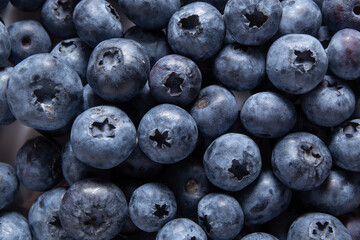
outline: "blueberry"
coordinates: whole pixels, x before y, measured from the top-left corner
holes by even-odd
[[[271,235],[267,233],[260,232],[256,232],[251,234],[244,236],[246,237],[241,238],[241,240],[278,240],[277,238],[272,235]]]
[[[32,240],[32,238],[27,219],[23,216],[17,212],[1,211],[0,214],[0,239],[13,240]]]
[[[107,240],[116,236],[121,230],[124,224],[128,210],[126,199],[122,191],[114,184],[107,182],[103,182],[91,179],[87,179],[74,183],[66,192],[61,203],[59,213],[59,219],[64,230],[72,237],[81,240]]]
[[[74,118],[82,108],[82,84],[78,74],[62,61],[46,53],[44,54],[37,54],[30,57],[15,66],[9,79],[6,93],[9,106],[16,119],[27,126],[41,130],[51,131],[60,129],[66,127]]]
[[[165,1],[149,0],[138,0],[134,1],[122,0],[118,0],[120,8],[125,15],[134,23],[138,26],[147,29],[161,29],[166,27],[168,22],[171,17],[180,7],[180,0],[169,0]]]
[[[162,184],[156,183],[148,183],[141,186],[134,191],[129,203],[129,211],[130,217],[133,222],[137,227],[146,232],[155,232],[159,230],[163,225],[174,218],[176,213],[177,207],[175,197],[173,193],[169,188]]]
[[[220,49],[222,45],[222,42],[225,36],[225,24],[221,14],[217,9],[208,3],[200,2],[195,2],[184,6],[172,16],[169,22],[167,30],[168,41],[173,51],[177,53],[198,61],[202,61],[208,59],[216,54]]]
[[[8,205],[13,202],[18,193],[19,189],[19,182],[16,175],[15,169],[10,165],[6,163],[0,162],[0,192],[1,196],[0,203],[0,210],[7,206]]]
[[[23,11],[34,11],[39,8],[40,8],[43,3],[46,0],[10,0],[10,2],[14,7],[19,9]]]
[[[198,217],[200,225],[212,240],[221,240],[232,239],[239,234],[243,226],[244,220],[244,215],[241,207],[238,201],[234,198],[230,196],[225,194],[212,193],[207,195],[202,198],[198,205]]]
[[[196,123],[189,113],[188,113],[183,109],[177,106],[169,104],[162,104],[153,108],[145,114],[140,123],[138,129],[139,146],[142,151],[153,161],[160,163],[171,164],[183,160],[192,153],[196,145],[198,137],[198,131]]]
[[[156,237],[156,240],[181,240],[185,239],[196,240],[207,240],[206,234],[199,225],[198,225],[194,222],[188,219],[184,218],[179,218],[171,221],[166,224],[158,233]]]
[[[149,31],[136,26],[133,26],[127,30],[124,34],[124,38],[135,40],[143,46],[149,58],[151,67],[161,58],[167,55],[171,55],[171,50],[169,44],[168,46],[167,38],[164,32],[160,30],[154,31]]]
[[[74,38],[68,39],[62,41],[55,46],[50,53],[51,54],[59,59],[64,61],[72,68],[77,72],[81,79],[84,86],[87,82],[86,77],[86,72],[90,55],[92,51],[90,47],[83,42],[78,38]]]
[[[0,23],[0,65],[6,62],[8,59],[10,55],[11,49],[11,41],[10,36],[6,27],[1,21]]]
[[[60,38],[64,38],[71,37],[76,35],[76,31],[72,17],[74,9],[76,5],[80,0],[46,0],[42,7],[41,12],[41,16],[42,22],[47,31],[55,36]]]
[[[321,26],[317,34],[317,39],[320,41],[324,48],[325,49],[327,48],[331,39],[333,35],[330,31],[328,27],[329,26]]]
[[[1,10],[5,9],[9,2],[9,0],[0,0],[0,10]]]
[[[317,86],[321,81],[325,75],[328,65],[328,58],[319,40],[309,35],[303,34],[288,34],[275,41],[271,46],[267,54],[266,69],[270,81],[279,89],[286,92],[294,94],[302,94],[308,92]]]
[[[8,67],[4,68],[0,68],[0,125],[8,125],[15,121],[15,119],[9,108],[8,103],[6,96],[6,90],[8,82],[8,80],[13,69],[12,67]]]
[[[251,90],[258,86],[265,77],[266,73],[265,67],[265,54],[259,49],[252,47],[243,46],[239,44],[233,43],[225,46],[219,53],[216,58],[214,62],[214,73],[217,79],[223,84],[231,89],[239,91]]]
[[[38,21],[32,20],[21,20],[23,21],[18,21],[11,24],[8,29],[11,45],[11,53],[9,59],[13,64],[17,64],[24,59],[32,55],[39,53],[46,53],[50,52],[51,48],[51,42],[50,38],[48,34],[43,27]]]
[[[339,31],[332,37],[328,47],[326,50],[328,55],[329,63],[329,69],[337,76],[343,79],[348,80],[354,80],[360,77],[360,32],[356,30],[352,29],[344,29]]]
[[[122,25],[120,17],[114,8],[105,0],[81,0],[76,6],[73,13],[73,19],[77,33],[81,40],[90,46],[95,47],[99,43],[104,40],[112,38],[121,38],[123,35],[122,29]]]
[[[210,4],[214,6],[221,12],[223,12],[226,4],[227,2],[227,0],[200,0],[200,1],[209,3]],[[194,2],[198,1],[196,0],[183,0],[184,4],[188,4]]]
[[[274,175],[271,170],[264,170],[256,180],[249,186],[243,190],[238,193],[237,197],[242,208],[244,213],[245,219],[245,223],[250,225],[257,224],[263,224],[269,221],[277,216],[283,212],[287,209],[290,203],[292,194],[291,190],[284,186]]]
[[[121,103],[129,100],[135,96],[141,91],[149,77],[150,67],[149,59],[143,47],[138,43],[130,39],[112,38],[104,41],[97,45],[91,54],[88,64],[86,76],[89,84],[92,88],[94,92],[107,101]]]
[[[340,216],[344,214],[352,211],[356,209],[360,204],[360,175],[355,173],[347,172],[340,170],[332,170],[329,176],[322,185],[310,191],[301,192],[301,198],[303,203],[309,208],[336,216]]]
[[[300,132],[296,133],[291,133],[280,140],[274,147],[272,155],[272,166],[274,173],[279,179],[281,182],[291,189],[305,191],[311,190],[321,185],[329,175],[332,164],[332,158],[329,151],[323,141],[314,135],[306,132]]]
[[[116,166],[126,160],[134,149],[136,144],[136,130],[132,122],[126,114],[125,112],[115,107],[102,105],[100,106],[91,108],[85,111],[76,118],[72,126],[70,139],[71,145],[76,157],[81,161],[93,167],[103,169],[108,169]]]
[[[238,110],[239,108],[236,99],[232,93],[225,88],[217,85],[213,85],[206,87],[201,90],[198,98],[192,107],[190,113],[194,119],[198,127],[200,133],[201,133],[205,136],[216,137],[226,132],[234,123],[237,120],[239,112]]]
[[[84,111],[90,108],[97,106],[104,105],[108,105],[110,104],[95,93],[89,84],[86,84],[83,89],[83,109]]]
[[[61,163],[61,154],[59,149],[54,143],[47,139],[41,136],[40,136],[27,141],[19,150],[16,157],[15,164],[16,173],[21,183],[28,189],[34,191],[45,191],[53,187],[60,182],[62,178]]]
[[[235,40],[239,43],[245,45],[259,45],[264,43],[272,37],[278,30],[282,14],[282,8],[279,0],[229,0],[226,5],[224,12],[224,20],[229,31]]]
[[[335,164],[340,167],[346,170],[360,172],[360,159],[359,161],[360,151],[359,147],[360,139],[360,119],[354,119],[347,122],[335,129],[332,134],[330,138],[328,146],[333,158]]]
[[[63,197],[67,189],[61,188],[55,188],[44,193],[40,195],[32,205],[29,211],[28,218],[30,228],[34,238],[40,240],[44,239],[51,240],[73,240],[68,234],[62,227],[59,219],[59,215],[60,205]]]
[[[202,80],[202,75],[197,65],[192,60],[182,56],[173,54],[175,55],[168,55],[158,60],[151,70],[149,82],[150,92],[157,101],[163,103],[170,103],[180,105],[182,106],[187,105],[196,98],[200,91]]]
[[[261,160],[260,151],[258,147],[254,141],[246,135],[234,133],[229,133],[221,136],[214,140],[207,149],[204,155],[204,168],[208,178],[215,186],[228,191],[238,191],[246,187],[258,177],[260,173],[262,164]]]
[[[297,117],[296,111],[294,105],[287,99],[281,95],[273,92],[260,92],[251,96],[247,99],[242,107],[240,114],[240,119],[245,129],[255,136],[265,138],[274,138],[282,136],[289,132],[295,125]]]
[[[303,215],[293,222],[289,230],[287,240],[312,239],[316,240],[329,239],[333,239],[350,240],[352,239],[345,227],[338,219],[332,216],[327,214],[314,212],[315,213],[308,213]]]

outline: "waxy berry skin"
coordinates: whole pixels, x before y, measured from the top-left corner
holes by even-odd
[[[0,23],[0,64],[1,64],[5,63],[8,59],[10,55],[11,51],[11,46],[10,37],[7,29],[5,25],[1,22]]]
[[[16,212],[4,211],[4,210],[0,212],[0,239],[13,240],[31,240],[33,239],[31,233],[28,223],[27,219],[22,215]]]
[[[0,193],[1,197],[0,202],[0,210],[7,206],[8,205],[13,202],[13,201],[17,195],[19,190],[19,182],[17,178],[15,170],[11,165],[6,163],[0,162]]]
[[[197,224],[191,220],[190,219],[182,218],[177,218],[167,223],[164,227],[160,229],[156,236],[156,240],[170,239],[173,240],[182,240],[185,238],[200,240],[207,240],[207,238],[206,234],[202,228]]]

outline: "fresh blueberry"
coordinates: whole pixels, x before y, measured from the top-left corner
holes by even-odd
[[[234,133],[229,133],[221,136],[214,140],[207,149],[204,155],[204,168],[208,178],[215,186],[228,191],[238,191],[246,187],[258,177],[260,173],[262,164],[261,160],[260,151],[258,147],[254,141],[246,135]]]
[[[86,77],[86,72],[90,55],[92,51],[90,47],[83,42],[78,38],[73,38],[71,39],[63,40],[54,47],[50,53],[51,54],[59,59],[64,61],[72,68],[77,72],[81,79],[84,86],[87,82]]]
[[[341,80],[337,78],[330,76],[325,76],[323,81],[314,89],[302,96],[301,103],[302,109],[305,114],[309,120],[320,126],[331,127],[337,126],[346,120],[351,116],[355,109],[355,95],[348,84]]]
[[[180,105],[182,106],[187,105],[197,97],[200,91],[202,80],[202,75],[197,65],[191,59],[178,55],[168,55],[158,60],[151,70],[149,82],[150,92],[157,101],[163,103],[170,103]]]
[[[28,218],[30,228],[33,235],[34,239],[45,240],[72,240],[68,233],[62,228],[59,218],[59,214],[60,206],[62,199],[66,191],[66,188],[55,188],[44,193],[40,195],[32,205],[29,211]]]
[[[76,31],[72,17],[74,9],[76,5],[80,0],[46,0],[42,7],[41,12],[41,16],[42,22],[47,31],[57,37],[62,38],[66,38],[71,37],[76,35]]]
[[[66,181],[69,185],[71,185],[80,180],[88,178],[97,178],[106,179],[109,173],[105,170],[94,168],[84,163],[77,159],[72,149],[70,142],[66,142],[61,158],[62,162],[62,169],[63,175]]]
[[[6,96],[6,90],[8,82],[8,80],[13,69],[12,67],[8,67],[4,68],[0,68],[0,125],[8,125],[15,121],[15,119],[9,108],[8,103]]]
[[[0,65],[6,62],[8,59],[10,55],[11,49],[11,41],[10,36],[6,27],[1,21],[0,23]]]
[[[142,151],[153,161],[160,163],[170,164],[173,163],[178,162],[184,159],[192,153],[196,146],[198,135],[198,131],[196,123],[189,113],[177,106],[169,104],[162,104],[153,108],[145,114],[140,123],[138,129],[139,146]]]
[[[34,11],[39,8],[40,8],[43,3],[46,0],[10,0],[10,2],[14,7],[19,9],[23,11]]]
[[[56,130],[66,127],[75,117],[82,108],[82,85],[81,80],[77,73],[62,61],[49,54],[46,53],[42,54],[37,54],[30,57],[15,66],[9,79],[6,93],[9,106],[16,119],[25,125],[36,129],[49,131]]]
[[[120,8],[125,15],[134,23],[138,26],[147,29],[161,29],[166,27],[169,20],[174,13],[179,9],[181,4],[180,0],[169,0],[165,1],[149,0],[137,0],[133,1],[123,0],[118,0]]]
[[[74,183],[66,192],[61,203],[59,213],[59,219],[64,230],[73,238],[81,240],[106,240],[111,239],[117,235],[121,230],[124,224],[128,210],[126,199],[122,191],[114,184],[107,182],[103,182],[91,179],[87,179]]]
[[[259,45],[264,43],[272,37],[278,30],[282,15],[282,8],[279,0],[229,0],[226,5],[224,12],[224,20],[229,31],[235,40],[239,43],[245,45]]]
[[[301,198],[303,203],[309,208],[336,216],[340,216],[344,214],[352,211],[356,209],[360,204],[360,175],[355,173],[347,172],[340,170],[332,170],[329,176],[322,185],[310,191],[301,192]]]
[[[91,108],[85,111],[76,118],[72,126],[70,139],[71,145],[76,157],[81,161],[93,167],[101,169],[108,169],[116,166],[126,160],[136,146],[136,130],[132,122],[126,114],[125,112],[115,107],[102,105],[100,106]]]
[[[266,65],[266,69],[269,79],[277,88],[288,93],[295,94],[302,94],[308,92],[317,86],[322,80],[326,73],[328,65],[328,59],[324,49],[319,41],[315,38],[309,35],[303,34],[288,34],[275,41],[271,46],[267,54]]]
[[[5,9],[9,2],[9,0],[0,0],[0,10],[1,10]]]
[[[122,29],[123,30],[121,21],[120,17],[116,11],[111,5],[110,3],[105,0],[81,0],[76,6],[73,13],[73,20],[78,35],[82,41],[91,46],[94,47],[99,43],[104,40],[112,38],[121,38],[123,35]]]
[[[245,129],[255,136],[265,138],[275,138],[283,136],[293,128],[296,122],[297,116],[294,104],[281,95],[273,92],[260,92],[251,96],[247,99],[242,107],[240,114],[240,119]]]
[[[28,222],[26,218],[20,214],[16,212],[3,211],[1,212],[0,213],[0,239],[9,240],[32,240],[32,236],[29,227]]]
[[[359,147],[360,141],[360,119],[354,119],[347,122],[335,129],[332,134],[330,138],[328,146],[333,158],[335,164],[344,169],[349,171],[353,171],[360,172],[360,151]]]
[[[308,34],[313,36],[317,36],[320,27],[322,22],[322,16],[321,11],[318,5],[312,0],[286,0],[281,2],[283,11],[278,34],[282,36],[288,34]]]
[[[127,30],[124,34],[124,38],[131,39],[141,44],[144,48],[146,52],[149,57],[151,67],[161,58],[167,55],[171,55],[171,50],[169,44],[168,46],[167,38],[164,32],[160,30],[154,31],[148,31],[136,26],[133,26]]]
[[[0,162],[0,192],[1,196],[0,201],[0,210],[7,206],[8,205],[13,202],[13,201],[17,195],[19,190],[19,182],[16,175],[15,169],[10,165],[6,163]]]
[[[223,12],[227,2],[227,0],[200,0],[200,1],[209,3],[210,4],[214,6],[221,12]],[[187,4],[198,1],[199,0],[183,0],[182,2],[185,4]]]
[[[325,180],[329,176],[332,164],[332,158],[330,153],[323,141],[316,136],[312,134],[304,132],[300,132],[296,133],[292,133],[286,136],[275,145],[272,155],[272,166],[274,174],[278,177],[281,182],[291,189],[305,191],[311,190],[321,185]]]
[[[182,240],[186,239],[195,240],[207,240],[206,234],[199,225],[189,219],[183,218],[179,218],[171,221],[166,224],[165,225],[158,233],[156,237],[156,240]]]
[[[239,234],[243,226],[244,222],[244,215],[241,207],[238,201],[234,198],[230,196],[225,194],[212,193],[203,197],[200,201],[198,205],[198,219],[200,225],[212,240],[231,240]]]
[[[121,103],[129,100],[137,95],[143,88],[149,77],[150,67],[149,59],[143,47],[138,43],[133,40],[117,38],[113,38],[104,41],[97,45],[91,54],[88,64],[87,71],[87,79],[94,92],[107,101]]]
[[[272,235],[271,235],[267,233],[260,232],[256,232],[251,234],[244,236],[246,237],[241,238],[241,240],[278,240],[277,238]]]
[[[198,61],[203,61],[215,55],[220,50],[225,34],[225,24],[221,14],[215,7],[207,3],[201,2],[195,2],[184,6],[172,16],[169,22],[167,30],[168,41],[173,51],[177,53]]]
[[[194,119],[200,132],[205,136],[216,137],[226,132],[234,123],[238,118],[239,112],[239,108],[236,99],[232,93],[225,88],[217,85],[212,85],[207,87],[206,87],[201,90],[198,98],[191,109],[190,114]]]
[[[352,239],[344,225],[336,218],[330,215],[323,213],[319,213],[316,212],[312,213],[308,213],[303,215],[293,222],[289,230],[287,240],[311,239],[314,240],[333,239],[350,240]]]
[[[341,0],[323,0],[322,6],[322,10],[323,18],[326,24],[330,29],[334,33],[342,29],[349,28],[360,30],[360,4],[359,0],[349,0],[345,1]]]
[[[27,141],[19,150],[16,157],[15,164],[16,173],[21,183],[28,189],[34,191],[45,191],[53,187],[60,182],[62,178],[61,161],[61,156],[60,149],[54,143],[47,139],[41,136],[32,139]]]
[[[328,48],[326,49],[329,61],[329,69],[337,76],[343,79],[348,80],[354,80],[360,77],[360,32],[356,30],[352,29],[344,29],[339,31],[332,37],[330,42]],[[360,1],[359,3],[359,9],[360,7]]]
[[[11,53],[9,59],[13,64],[17,64],[24,59],[32,55],[39,53],[46,53],[50,52],[51,48],[51,42],[50,38],[48,34],[40,23],[34,20],[21,20],[23,21],[18,21],[11,24],[8,29],[11,45]]]
[[[162,184],[156,183],[148,183],[141,186],[134,191],[129,203],[129,211],[130,217],[133,222],[137,227],[146,232],[155,232],[159,230],[166,223],[174,218],[176,213],[177,207],[175,197],[173,193],[169,188]]]
[[[214,64],[214,73],[217,79],[223,84],[231,89],[239,91],[251,90],[258,86],[265,77],[266,73],[266,67],[265,54],[259,49],[252,47],[243,46],[235,43],[232,43],[225,46],[219,53],[215,59]]]
[[[249,186],[243,190],[238,193],[238,197],[239,202],[242,207],[244,214],[246,224],[263,224],[274,218],[283,212],[287,209],[290,203],[292,194],[291,190],[284,186],[274,175],[271,170],[266,170],[261,172],[260,176]]]

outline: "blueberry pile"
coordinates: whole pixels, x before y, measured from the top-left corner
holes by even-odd
[[[360,240],[360,0],[117,0],[0,0],[0,15],[13,6],[21,13],[36,11],[41,20],[27,19],[7,25],[0,23],[0,126],[9,125],[16,121],[36,131],[38,136],[27,141],[20,147],[15,159],[0,159],[0,240],[273,240]],[[25,209],[15,204],[21,186],[37,195]]]

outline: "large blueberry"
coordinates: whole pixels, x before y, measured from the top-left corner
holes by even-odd
[[[82,85],[81,80],[77,73],[62,61],[49,54],[37,54],[30,57],[15,66],[9,79],[6,93],[9,106],[16,119],[25,125],[36,129],[49,131],[56,130],[66,127],[75,117],[82,108]]]
[[[174,218],[176,213],[177,207],[175,197],[173,193],[169,188],[162,184],[156,183],[148,183],[141,186],[134,191],[129,203],[129,211],[130,217],[133,222],[137,227],[146,232],[155,232],[159,230],[166,223]]]
[[[289,132],[295,125],[297,117],[296,111],[293,103],[281,95],[273,92],[260,92],[251,96],[247,99],[242,107],[240,114],[240,119],[245,129],[255,136],[265,138],[274,138],[282,136]]]
[[[125,112],[115,107],[102,105],[100,106],[91,108],[85,111],[76,118],[72,126],[70,139],[71,145],[76,157],[81,161],[93,167],[103,169],[108,169],[117,166],[129,156],[135,147],[136,143],[136,130],[132,122],[126,114]]]
[[[23,11],[34,11],[39,8],[40,8],[43,3],[46,0],[10,0],[11,4],[15,7]]]
[[[168,164],[177,162],[183,160],[192,153],[196,145],[198,137],[198,131],[196,123],[189,113],[177,106],[169,104],[162,104],[153,108],[145,114],[140,123],[138,129],[139,146],[142,151],[152,160],[159,163],[164,163]]]
[[[117,38],[113,38],[104,41],[97,45],[91,54],[88,64],[87,71],[87,79],[94,92],[107,101],[116,102],[124,102],[129,100],[138,94],[143,88],[149,77],[150,67],[149,59],[144,49],[140,44],[133,40]]]
[[[0,213],[0,239],[9,240],[32,240],[32,236],[29,227],[28,222],[26,218],[20,214],[16,212],[3,211],[1,212]]]
[[[168,55],[158,60],[151,70],[149,82],[150,92],[157,101],[164,103],[171,103],[179,105],[186,105],[193,101],[198,95],[200,91],[202,80],[202,75],[197,65],[192,60],[182,56],[173,54],[174,55]]]
[[[308,92],[317,86],[322,80],[326,73],[328,65],[328,59],[324,49],[319,41],[315,38],[309,35],[303,34],[288,34],[275,41],[271,46],[267,54],[266,65],[266,71],[271,82],[280,90],[293,94],[302,94]]]
[[[6,96],[6,92],[8,81],[8,80],[13,69],[12,67],[8,67],[4,68],[0,68],[0,125],[7,125],[15,121],[15,119],[9,108],[8,103]]]
[[[161,29],[166,27],[169,20],[174,13],[179,9],[181,4],[180,0],[169,0],[165,1],[149,0],[135,0],[131,1],[125,0],[118,0],[120,8],[125,15],[134,23],[138,26],[147,29]]]
[[[9,34],[7,29],[5,25],[1,22],[0,23],[0,65],[6,62],[8,59],[10,55],[11,49],[11,43]]]
[[[194,240],[207,240],[206,234],[199,225],[189,219],[183,218],[179,218],[171,221],[166,224],[158,233],[156,237],[156,240],[182,240],[187,239]]]
[[[121,230],[125,222],[126,216],[128,212],[128,206],[123,192],[114,184],[107,182],[103,182],[91,179],[86,179],[73,184],[66,192],[61,203],[59,213],[59,219],[64,230],[71,236],[76,239],[83,240],[106,240],[111,239],[117,235]]]
[[[238,201],[234,198],[230,196],[225,194],[212,193],[203,197],[200,201],[198,205],[198,219],[200,225],[212,240],[230,240],[237,236],[240,232],[243,226],[244,222],[244,215],[241,207]]]
[[[17,195],[19,190],[19,182],[16,175],[15,169],[10,165],[6,163],[0,162],[0,196],[1,194],[0,203],[0,210],[7,206],[8,205],[13,202],[13,201]]]
[[[169,22],[167,30],[168,41],[173,51],[179,54],[186,56],[195,60],[203,61],[215,55],[220,49],[222,45],[222,42],[225,36],[225,25],[221,13],[214,7],[208,3],[200,2],[195,2],[184,6],[172,16]]]
[[[11,45],[11,53],[9,59],[13,64],[17,64],[24,59],[32,55],[39,53],[46,53],[50,52],[51,48],[51,42],[50,38],[48,34],[43,27],[38,21],[32,20],[21,20],[23,21],[18,21],[11,24],[8,29]]]
[[[40,195],[32,205],[29,211],[28,216],[29,225],[34,238],[40,240],[72,240],[68,233],[62,228],[59,218],[59,214],[60,206],[62,199],[66,191],[66,188],[55,188],[44,193]]]
[[[250,225],[255,224],[261,224],[265,223],[274,218],[283,212],[287,209],[290,203],[292,194],[291,190],[284,186],[274,175],[271,170],[266,170],[261,172],[260,176],[249,186],[243,190],[238,193],[238,198],[239,202],[242,207],[244,213],[245,219],[245,223]]]
[[[277,240],[279,239],[270,234],[262,232],[256,232],[251,234],[244,236],[246,237],[241,238],[241,240]]]
[[[200,133],[206,136],[216,137],[226,132],[234,123],[237,120],[239,112],[238,108],[239,108],[235,97],[230,91],[223,87],[216,85],[212,85],[207,87],[206,87],[201,90],[198,98],[192,107],[190,113],[194,119],[198,127]]]
[[[316,240],[331,239],[335,240],[339,239],[344,240],[350,240],[352,239],[344,225],[336,218],[330,215],[323,213],[314,212],[312,213],[308,213],[303,215],[293,222],[290,228],[288,233],[287,240],[292,240],[307,239]]]
[[[325,76],[323,80],[316,88],[309,92],[303,95],[301,99],[301,103],[302,109],[305,114],[310,121],[320,126],[330,127],[334,127],[340,124],[346,120],[351,116],[355,109],[355,95],[348,84],[341,80],[335,77],[329,76]]]
[[[224,19],[227,27],[232,36],[238,43],[246,45],[259,45],[264,43],[272,37],[278,30],[282,14],[282,8],[279,0],[229,0],[224,11]]]
[[[54,143],[47,139],[41,136],[32,139],[27,141],[19,150],[16,157],[15,164],[16,173],[21,183],[28,189],[34,191],[45,191],[55,186],[62,179],[61,160],[61,156],[60,149]]]
[[[104,40],[112,38],[121,38],[123,35],[122,29],[123,30],[121,21],[120,17],[116,11],[111,5],[110,3],[105,0],[81,0],[76,6],[73,13],[73,19],[77,33],[81,40],[93,47],[95,47],[99,43]]]
[[[274,174],[278,177],[280,181],[288,187],[292,189],[306,191],[313,189],[321,185],[329,175],[332,164],[332,158],[330,153],[323,141],[316,136],[312,134],[304,132],[300,132],[287,135],[276,144],[272,153],[272,166]]]
[[[261,159],[260,150],[254,141],[246,135],[234,133],[228,133],[219,137],[212,142],[205,152],[203,161],[206,174],[210,181],[219,188],[229,191],[238,191],[246,187],[258,177],[260,173],[262,164]]]

